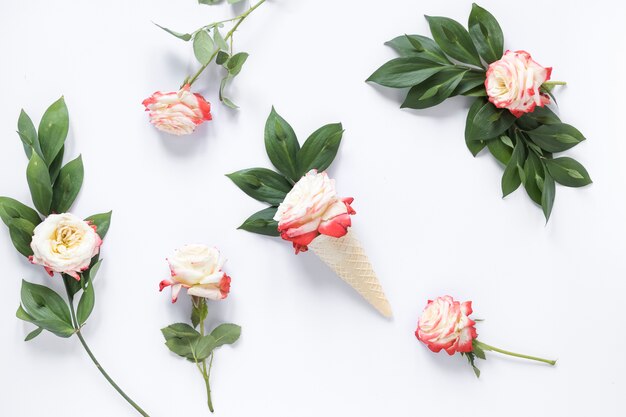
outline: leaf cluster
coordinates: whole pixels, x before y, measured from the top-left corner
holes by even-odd
[[[12,242],[17,251],[26,257],[32,256],[31,243],[35,228],[48,214],[68,212],[82,187],[84,172],[81,156],[63,165],[64,147],[69,128],[69,115],[63,96],[46,109],[37,129],[28,114],[22,109],[18,119],[18,134],[22,142],[28,162],[26,174],[34,209],[10,197],[0,197],[0,218],[8,228]],[[95,294],[91,283],[100,264],[98,256],[94,256],[89,268],[81,273],[80,282],[64,274],[63,278],[71,304],[78,291],[83,291],[77,308],[76,323],[70,318],[68,305],[59,295],[49,288],[23,281],[21,293],[21,304],[16,314],[18,318],[35,324],[39,327],[27,336],[26,340],[30,340],[38,335],[44,329],[63,337],[69,337],[78,328],[84,324],[93,310],[95,302]],[[97,227],[97,232],[103,240],[110,226],[111,212],[93,215],[85,219]]]
[[[185,323],[176,323],[160,329],[165,339],[166,346],[174,353],[195,363],[201,362],[210,356],[215,349],[223,345],[235,343],[239,339],[241,332],[241,327],[235,324],[229,323],[225,323],[218,326],[208,335],[203,335],[193,327]]]
[[[244,169],[227,175],[241,190],[254,199],[268,204],[271,206],[251,215],[239,228],[251,232],[271,236],[279,236],[278,225],[273,218],[279,205],[300,178],[312,169],[323,171],[329,167],[336,156],[344,131],[341,123],[327,124],[318,129],[309,136],[301,147],[294,131],[290,125],[273,108],[266,122],[264,136],[267,155],[277,171],[265,168],[256,168]]]
[[[485,147],[505,168],[501,181],[503,196],[507,196],[523,184],[531,200],[542,207],[546,220],[550,218],[555,198],[555,182],[570,187],[580,187],[591,183],[590,176],[582,164],[569,157],[554,158],[552,154],[567,150],[586,139],[575,127],[564,123],[547,107],[537,107],[533,112],[516,119],[508,110],[497,108],[486,99],[485,81],[487,65],[503,57],[504,38],[500,25],[491,13],[474,3],[468,21],[468,30],[451,18],[426,16],[433,38],[417,35],[404,35],[387,42],[401,56],[386,63],[373,73],[367,80],[387,87],[409,89],[402,107],[421,109],[434,106],[451,97],[459,95],[476,97],[468,113],[465,132],[466,146],[475,157]],[[544,86],[541,91],[551,95],[551,87]]]

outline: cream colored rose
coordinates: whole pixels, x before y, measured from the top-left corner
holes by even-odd
[[[167,286],[172,286],[172,302],[176,301],[181,287],[187,288],[190,295],[216,300],[226,298],[230,290],[230,277],[221,270],[225,261],[218,249],[199,244],[190,244],[176,250],[174,254],[167,259],[170,267],[171,279],[160,281],[160,292]]]
[[[283,239],[291,241],[297,253],[301,251],[306,251],[308,244],[321,234],[339,238],[347,234],[347,228],[351,226],[351,215],[356,214],[349,204],[353,202],[352,198],[339,198],[336,193],[334,180],[329,178],[326,172],[319,173],[315,170],[311,170],[298,181],[287,195],[285,199],[279,206],[274,218],[278,223],[278,229]]]
[[[31,243],[33,254],[29,259],[34,264],[42,265],[51,276],[54,272],[68,274],[76,279],[80,279],[78,274],[88,268],[93,257],[98,254],[102,241],[94,226],[70,213],[50,215],[34,229],[34,233]]]

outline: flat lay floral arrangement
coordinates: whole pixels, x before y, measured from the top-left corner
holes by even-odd
[[[387,88],[407,89],[402,108],[426,109],[458,95],[472,98],[465,124],[465,145],[475,157],[485,149],[504,167],[501,182],[503,198],[523,186],[531,200],[541,207],[548,222],[555,201],[556,183],[569,187],[581,187],[591,184],[591,177],[582,164],[570,157],[554,155],[569,150],[586,139],[582,133],[556,115],[555,89],[566,83],[551,80],[553,69],[539,64],[524,50],[506,50],[503,32],[493,14],[473,3],[466,27],[447,17],[426,16],[432,37],[403,34],[387,42],[399,55],[374,71],[367,81]],[[314,254],[388,321],[392,318],[392,306],[382,285],[400,277],[378,276],[364,248],[383,244],[375,239],[361,244],[355,231],[369,226],[359,220],[360,195],[369,189],[345,190],[345,179],[359,174],[344,171],[337,160],[342,142],[356,140],[340,122],[325,124],[304,136],[273,108],[257,136],[246,138],[250,142],[263,140],[265,155],[258,155],[258,165],[224,174],[231,183],[260,205],[255,213],[241,213],[241,223],[232,225],[232,234],[259,235],[254,250],[264,252],[270,239],[286,245],[285,258],[271,259],[276,266],[290,255],[299,261]],[[118,278],[98,276],[104,239],[111,224],[112,211],[94,214],[72,208],[83,184],[85,174],[81,155],[66,162],[65,145],[70,127],[68,110],[63,96],[48,107],[37,126],[23,109],[19,115],[16,132],[27,159],[26,178],[32,202],[21,202],[7,196],[0,197],[0,218],[15,249],[37,269],[62,283],[66,293],[60,295],[49,285],[41,285],[23,280],[15,317],[35,327],[24,336],[31,344],[44,330],[65,339],[75,336],[99,372],[137,414],[149,416],[105,371],[81,333],[95,309],[98,280]],[[206,236],[207,242],[189,243],[173,250],[162,264],[163,276],[153,278],[153,297],[164,291],[162,303],[172,312],[187,305],[179,299],[189,297],[188,320],[160,326],[164,353],[194,368],[203,380],[208,411],[216,409],[211,387],[220,378],[210,374],[223,349],[236,352],[243,326],[228,322],[209,325],[213,305],[229,302],[239,283],[256,277],[230,276],[231,266],[218,248],[206,244],[228,240],[228,236]],[[231,111],[239,109],[228,94],[228,85],[243,69],[249,54],[235,49],[235,36],[240,27],[266,0],[255,1],[235,17],[211,22],[194,30],[171,29],[163,22],[156,23],[154,36],[173,36],[194,52],[196,71],[181,76],[181,83],[137,100],[156,129],[175,136],[199,134],[196,127],[213,119],[211,104],[193,85],[212,63],[222,72],[217,99]],[[434,353],[461,354],[479,378],[478,360],[486,360],[488,352],[556,366],[557,360],[517,353],[487,344],[478,338],[481,319],[473,317],[472,301],[456,301],[451,295],[433,296],[431,300],[415,300],[416,310],[426,305],[407,333]],[[198,7],[235,5],[242,0],[198,0]],[[225,210],[238,210],[238,201],[222,202]],[[306,111],[311,122],[319,120],[314,108]],[[388,215],[402,217],[404,208],[395,208]],[[101,310],[113,308],[109,302],[102,302]],[[17,140],[2,146],[20,146]],[[327,171],[333,165],[333,178]],[[175,143],[179,137],[166,138]]]
[[[553,93],[554,88],[565,83],[551,80],[552,68],[543,66],[533,60],[529,52],[504,50],[504,36],[500,25],[490,12],[473,3],[467,29],[454,20],[446,17],[426,16],[433,38],[420,35],[403,35],[386,42],[401,56],[383,64],[367,80],[390,88],[410,88],[401,108],[422,109],[434,106],[457,95],[475,97],[467,115],[465,131],[465,143],[474,157],[485,148],[505,167],[501,181],[502,193],[504,197],[515,191],[522,184],[530,198],[543,209],[546,220],[550,218],[555,198],[555,182],[568,187],[581,187],[591,183],[590,176],[582,164],[570,157],[554,157],[554,154],[568,150],[586,139],[576,128],[563,122],[548,106],[556,103]]]

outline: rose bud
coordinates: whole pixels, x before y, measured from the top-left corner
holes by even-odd
[[[202,96],[196,93],[190,93],[190,85],[186,85],[177,92],[162,93],[158,91],[142,102],[149,114],[150,122],[158,129],[165,132],[176,135],[182,135],[191,134],[197,126],[212,119],[210,103],[205,100]]]
[[[172,303],[176,302],[181,287],[187,288],[188,295],[206,298],[213,300],[220,300],[225,298],[229,295],[231,278],[222,271],[225,260],[217,249],[200,244],[190,244],[178,249],[171,257],[167,258],[171,273],[171,279],[160,281],[159,287],[161,292],[167,286],[172,286]]]
[[[540,86],[550,79],[552,68],[542,66],[533,60],[528,52],[522,51],[506,51],[501,59],[490,64],[486,73],[485,85],[489,101],[499,108],[507,108],[515,117],[520,117],[525,113],[530,113],[538,106],[542,107],[550,103],[550,99],[548,95],[540,92]]]
[[[440,352],[443,348],[450,356],[457,352],[467,358],[477,377],[481,374],[475,363],[475,358],[486,359],[485,352],[492,351],[520,358],[543,362],[554,366],[557,361],[512,352],[497,348],[478,340],[475,327],[476,322],[468,317],[472,312],[472,301],[460,302],[456,301],[450,296],[444,296],[429,301],[418,321],[417,329],[415,333],[417,339],[424,343],[432,352]]]
[[[51,277],[55,272],[69,275],[80,281],[79,273],[88,269],[92,258],[99,253],[99,249],[102,243],[100,236],[96,232],[96,226],[87,222],[70,213],[50,215],[34,229],[34,233],[31,243],[33,254],[29,259],[31,263],[43,266]]]
[[[279,206],[274,218],[278,223],[278,230],[284,240],[292,241],[296,253],[307,251],[307,247],[315,238],[321,234],[337,238],[347,235],[347,229],[352,225],[350,216],[356,213],[350,206],[354,198],[339,198],[336,193],[334,180],[329,178],[326,172],[319,173],[315,170],[311,170],[297,182]]]

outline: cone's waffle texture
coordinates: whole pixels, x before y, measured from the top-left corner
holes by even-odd
[[[321,235],[314,239],[308,246],[321,259],[341,278],[350,285],[385,317],[392,317],[391,307],[365,252],[358,241],[350,231],[345,237],[337,238]]]

